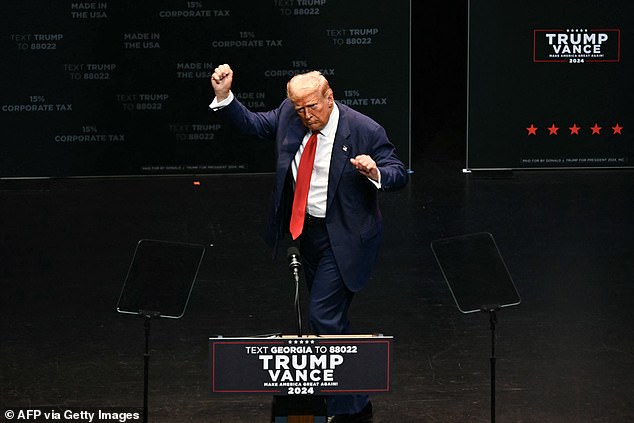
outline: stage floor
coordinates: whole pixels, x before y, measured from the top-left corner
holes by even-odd
[[[499,311],[497,329],[497,419],[501,422],[634,422],[634,219],[634,188],[632,171],[525,171],[512,174],[465,175],[457,163],[428,161],[415,168],[409,185],[400,192],[381,194],[386,236],[371,286],[356,296],[351,311],[354,332],[394,335],[393,392],[374,396],[375,423],[444,422],[490,422],[490,336],[488,314],[462,314],[458,311],[430,248],[431,240],[474,232],[492,233],[522,298],[522,304]],[[272,398],[266,396],[210,395],[208,368],[208,336],[252,335],[275,332],[294,333],[293,285],[288,272],[284,245],[275,261],[261,239],[272,175],[230,176],[0,181],[0,278],[2,285],[0,346],[2,407],[142,407],[144,331],[141,318],[116,313],[116,304],[137,241],[144,238],[199,243],[209,246],[185,316],[179,320],[157,320],[152,325],[150,377],[150,422],[268,422]]]

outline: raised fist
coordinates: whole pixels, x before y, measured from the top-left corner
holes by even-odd
[[[218,101],[222,101],[228,97],[231,88],[233,77],[233,72],[228,64],[223,64],[215,68],[214,72],[211,77],[211,84]]]

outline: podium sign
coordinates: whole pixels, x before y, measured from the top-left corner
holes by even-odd
[[[267,338],[210,338],[210,357],[211,387],[212,393],[259,393],[277,395],[304,395],[366,393],[389,392],[391,379],[392,337],[386,336],[354,335],[306,337],[286,336]]]

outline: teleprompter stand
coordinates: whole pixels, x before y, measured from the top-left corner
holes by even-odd
[[[433,241],[431,247],[458,308],[463,313],[488,312],[491,334],[491,354],[490,358],[491,376],[491,422],[495,423],[495,366],[496,362],[495,347],[495,329],[497,322],[496,312],[503,308],[519,304],[521,300],[491,233],[476,233]]]
[[[183,316],[206,248],[201,245],[152,240],[140,240],[137,244],[120,296],[117,307],[117,312],[144,317],[145,338],[144,371],[143,423],[148,423],[149,370],[150,352],[149,345],[151,321],[158,318],[166,318],[177,319]]]

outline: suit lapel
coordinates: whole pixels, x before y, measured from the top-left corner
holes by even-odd
[[[289,122],[287,131],[283,136],[279,152],[278,162],[278,174],[286,174],[299,148],[307,130],[299,120]]]
[[[280,154],[282,155],[280,162],[283,166],[288,166],[293,159],[307,131],[299,119],[296,121],[292,121],[289,125],[282,142]]]
[[[350,131],[346,117],[345,112],[339,104],[340,114],[331,157],[331,161],[329,171],[329,175],[327,201],[327,210],[329,209],[333,199],[345,167],[348,162],[353,150],[349,142],[350,136]]]
[[[275,196],[276,212],[283,201],[282,199],[283,195],[292,195],[292,190],[289,194],[284,192],[284,187],[291,163],[305,135],[306,129],[298,118],[294,119],[291,117],[286,124],[286,131],[283,133],[278,133],[279,146],[277,162]]]

